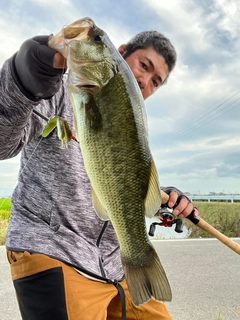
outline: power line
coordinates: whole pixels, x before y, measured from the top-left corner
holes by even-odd
[[[233,109],[239,105],[238,100],[239,102],[240,98],[238,98],[233,101],[230,104],[224,105],[240,93],[240,90],[238,90],[235,94],[232,94],[234,91],[240,87],[237,87],[217,102],[211,107],[212,109],[210,111],[209,109],[205,112],[201,113],[190,120],[181,128],[175,132],[167,139],[161,138],[163,139],[158,140],[157,144],[161,144],[161,146],[167,145],[170,142],[176,141],[176,140],[185,135],[197,130],[198,129],[213,121],[229,111]],[[214,108],[212,108],[212,107],[216,105],[218,102],[219,104]],[[236,103],[238,104],[234,105],[232,105]],[[229,97],[231,93],[232,95]],[[226,99],[223,101],[221,100]],[[230,108],[228,107],[233,106]]]

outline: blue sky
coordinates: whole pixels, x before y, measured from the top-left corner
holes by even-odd
[[[239,106],[240,98],[240,4],[238,0],[173,0],[169,1],[149,0],[87,1],[61,0],[2,0],[0,4],[0,64],[17,51],[23,41],[38,34],[54,34],[60,31],[62,27],[86,16],[91,17],[97,25],[107,32],[114,44],[118,47],[137,33],[144,30],[158,30],[170,39],[176,49],[178,56],[177,65],[166,85],[159,89],[157,93],[148,99],[145,104],[148,116],[150,145],[159,173],[160,183],[165,186],[172,185],[192,193],[207,193],[211,191],[231,193],[240,192],[240,127],[239,123],[240,110]],[[17,182],[19,156],[13,159],[0,161],[0,196],[11,193]]]

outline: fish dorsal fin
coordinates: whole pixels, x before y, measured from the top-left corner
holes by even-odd
[[[148,189],[146,197],[144,202],[145,208],[145,215],[150,218],[152,218],[158,210],[161,205],[161,198],[160,187],[158,179],[158,176],[155,164],[152,158],[151,162],[150,175]]]
[[[105,209],[101,204],[94,190],[91,185],[92,196],[92,200],[93,206],[96,212],[96,213],[101,220],[108,220],[110,219],[108,215],[106,210]]]

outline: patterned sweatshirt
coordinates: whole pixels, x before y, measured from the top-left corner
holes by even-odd
[[[48,118],[58,115],[67,120],[74,133],[73,113],[66,85],[66,77],[63,77],[61,89],[51,99],[34,102],[22,94],[11,75],[10,60],[7,60],[2,68],[0,76],[0,90],[1,94],[0,105],[0,160],[12,158],[21,152],[21,162],[17,185],[12,195],[12,207],[6,243],[7,250],[20,251],[26,251],[44,254],[67,263],[83,271],[112,280],[121,280],[124,276],[121,263],[119,246],[115,232],[110,221],[106,222],[99,219],[93,208],[91,198],[90,183],[84,168],[83,160],[79,145],[76,141],[72,140],[66,149],[58,138],[55,130],[46,138],[41,138],[41,133],[46,122],[32,111],[35,109]]]

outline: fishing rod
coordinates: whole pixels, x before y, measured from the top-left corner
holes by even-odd
[[[194,216],[194,209],[189,216],[185,217],[191,221],[191,222],[211,235],[227,246],[235,252],[240,255],[240,245],[229,238],[216,229],[204,220],[198,216]],[[163,205],[167,204],[169,199],[169,195],[165,193],[165,192],[161,190],[162,202]],[[171,218],[171,209],[167,208],[165,219],[168,218],[172,219]],[[177,233],[179,229],[181,233],[181,226],[178,230],[177,225],[175,230]],[[172,223],[177,222],[172,218],[173,222]],[[169,213],[168,215],[167,213],[168,211]],[[180,219],[175,219],[178,220]]]
[[[240,245],[229,238],[216,229],[198,216],[194,216],[194,209],[186,218],[190,220],[194,224],[205,231],[209,234],[216,238],[221,242],[240,255]],[[153,223],[150,228],[149,235],[153,237],[156,225],[162,225],[160,226],[170,227],[174,224],[176,224],[175,231],[181,234],[183,225],[182,220],[174,217],[171,209],[165,207],[161,212],[161,219],[162,219],[161,223]],[[168,203],[169,197],[165,192],[161,190],[162,204],[164,205]],[[46,121],[50,120],[37,111],[33,110],[34,113]],[[72,134],[72,139],[78,142],[75,136]]]

